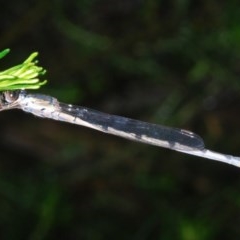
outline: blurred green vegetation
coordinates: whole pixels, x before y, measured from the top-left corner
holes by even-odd
[[[82,105],[107,112],[194,131],[203,137],[208,148],[233,155],[240,155],[239,148],[240,137],[238,132],[240,95],[240,6],[237,0],[223,1],[210,0],[196,1],[119,0],[113,1],[84,0],[74,1],[51,0],[15,2],[10,0],[1,4],[0,49],[11,48],[12,52],[8,61],[1,61],[1,69],[24,59],[32,52],[38,51],[41,66],[48,70],[46,78],[50,81],[39,91],[56,97],[62,101]],[[206,239],[238,239],[240,234],[239,225],[240,198],[239,183],[239,169],[227,165],[121,139],[76,126],[37,118],[17,111],[0,113],[1,131],[0,152],[0,239],[16,240],[79,239],[99,240],[106,239],[167,239],[191,240]]]

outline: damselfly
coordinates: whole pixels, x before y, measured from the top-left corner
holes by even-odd
[[[172,128],[155,124],[140,121],[124,117],[104,113],[87,108],[59,102],[57,99],[50,96],[39,94],[29,94],[24,91],[6,91],[1,93],[0,98],[0,111],[12,109],[16,108],[33,114],[40,117],[53,119],[58,121],[62,121],[70,123],[84,126],[104,132],[132,140],[144,143],[163,147],[188,154],[210,159],[223,162],[240,167],[240,157],[237,157],[216,152],[206,149],[203,141],[201,137],[194,133],[186,130],[176,128]]]

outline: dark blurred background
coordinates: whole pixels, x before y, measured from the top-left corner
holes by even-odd
[[[240,3],[235,0],[224,1],[210,0],[197,1],[183,0],[172,1],[142,0],[80,0],[76,1],[48,0],[11,1],[1,2],[0,49],[11,48],[11,53],[0,62],[1,70],[24,61],[34,50],[39,52],[39,64],[48,70],[46,77],[49,81],[39,92],[51,95],[64,102],[85,106],[106,112],[170,126],[188,129],[201,135],[209,149],[240,156],[239,108],[240,104]],[[165,149],[132,142],[78,126],[37,118],[17,110],[0,113],[0,239],[14,240],[87,239],[91,240],[120,239],[142,240],[149,239],[170,239],[189,240],[212,239],[240,239],[240,169],[221,163],[186,155]]]

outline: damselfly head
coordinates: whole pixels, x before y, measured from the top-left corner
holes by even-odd
[[[22,91],[5,91],[0,94],[0,111],[5,110],[12,108],[16,108],[18,104],[17,105],[17,101],[21,92]]]
[[[2,94],[4,94],[4,98],[6,99],[4,99],[6,103],[12,103],[16,101],[18,99],[19,95],[20,92],[18,91],[7,91]]]

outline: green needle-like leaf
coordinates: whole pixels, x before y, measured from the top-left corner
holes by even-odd
[[[40,75],[44,75],[47,71],[42,67],[35,65],[39,62],[37,60],[33,60],[37,57],[38,53],[34,52],[21,64],[15,66],[3,71],[0,71],[0,91],[24,89],[37,89],[39,88],[47,82],[46,80],[42,81],[40,81],[39,77]],[[10,49],[6,49],[0,52],[0,59],[4,57],[5,55],[9,53]]]

